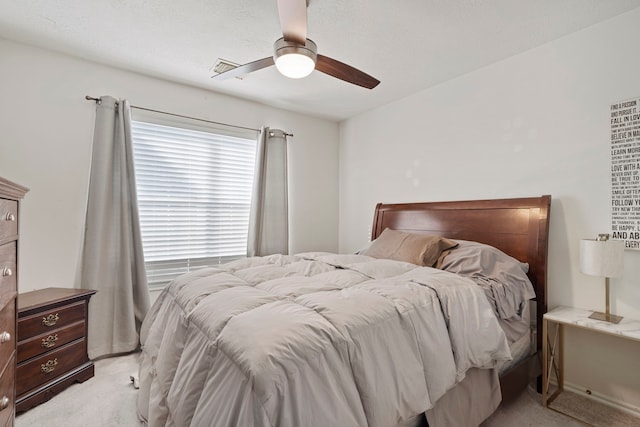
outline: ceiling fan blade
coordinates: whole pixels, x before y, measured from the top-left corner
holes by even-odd
[[[318,54],[315,69],[324,73],[353,84],[369,89],[375,88],[380,82],[380,81],[369,75],[355,68],[336,60],[323,55]]]
[[[257,71],[270,66],[274,65],[274,61],[273,56],[265,58],[242,65],[235,68],[213,76],[211,78],[214,80],[224,80],[230,78],[237,77],[248,74],[252,72]]]
[[[307,4],[306,0],[278,0],[277,3],[280,22],[283,36],[286,41],[293,41],[304,45],[307,37]]]

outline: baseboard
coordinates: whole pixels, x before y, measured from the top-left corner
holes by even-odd
[[[609,406],[638,418],[640,418],[640,407],[619,400],[607,395],[595,391],[591,391],[590,394],[585,391],[585,388],[565,381],[564,386],[564,390],[572,392],[578,395],[595,401],[607,406]],[[554,380],[550,382],[557,386]]]

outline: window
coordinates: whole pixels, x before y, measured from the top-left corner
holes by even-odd
[[[225,127],[209,123],[135,109],[132,113],[132,136],[142,238],[149,287],[163,286],[182,273],[206,266],[237,259],[246,256],[248,226],[254,171],[257,132]]]

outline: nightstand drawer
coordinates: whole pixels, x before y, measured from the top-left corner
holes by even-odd
[[[20,364],[17,370],[17,380],[16,394],[21,395],[28,391],[57,377],[73,369],[87,361],[86,350],[86,341],[83,339],[69,344],[47,353],[40,357],[35,358],[26,363]]]
[[[11,242],[0,246],[0,307],[4,307],[7,302],[14,298],[17,292],[16,281],[16,242]]]
[[[18,217],[17,213],[18,207],[18,202],[14,200],[0,199],[0,241],[18,234]],[[0,426],[2,426],[1,422]]]
[[[64,328],[58,328],[49,332],[18,343],[17,363],[20,363],[28,359],[62,346],[84,336],[87,325],[83,322],[78,322]]]
[[[15,367],[15,361],[12,357],[8,362],[3,372],[0,372],[0,426],[7,424],[9,419],[13,419],[15,400],[14,390],[13,386]]]
[[[64,327],[80,321],[84,321],[86,314],[86,304],[83,300],[73,304],[44,311],[40,313],[18,319],[18,335],[22,341],[39,335],[51,333],[55,329]]]
[[[15,330],[13,330],[15,318],[15,303],[11,300],[0,312],[0,366],[3,360],[4,361],[8,360],[15,348]],[[2,369],[1,365],[0,369]]]

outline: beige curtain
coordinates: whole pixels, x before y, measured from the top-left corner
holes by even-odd
[[[288,197],[287,174],[287,134],[281,130],[264,127],[260,132],[256,153],[255,175],[250,218],[247,251],[247,256],[261,256],[279,253],[288,254]]]
[[[103,96],[97,104],[89,187],[83,245],[78,273],[79,287],[98,290],[89,303],[88,350],[90,358],[132,351],[139,347],[139,332],[142,321],[150,306],[139,221],[131,139],[130,107],[127,101]]]

